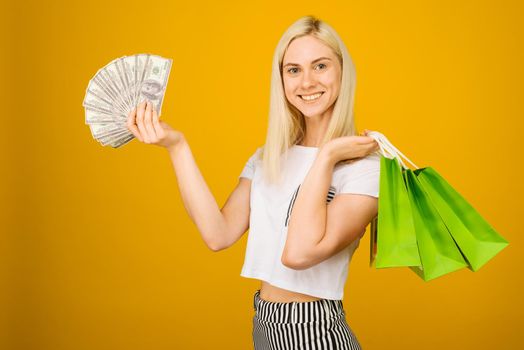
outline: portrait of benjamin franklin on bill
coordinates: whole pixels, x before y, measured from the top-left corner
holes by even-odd
[[[158,81],[151,79],[150,80],[146,80],[142,83],[141,90],[141,94],[151,101],[160,99],[162,96],[164,88]]]

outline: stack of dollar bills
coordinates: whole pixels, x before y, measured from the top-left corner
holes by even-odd
[[[131,141],[134,137],[125,124],[129,113],[145,100],[151,101],[159,116],[161,115],[161,108],[173,60],[149,54],[136,54],[136,55],[117,58],[99,70],[89,82],[83,104],[85,111],[85,122],[90,128],[93,137],[104,146],[109,146],[117,148]]]

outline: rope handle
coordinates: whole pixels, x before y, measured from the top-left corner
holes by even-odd
[[[380,153],[384,156],[391,159],[396,159],[404,169],[409,169],[402,160],[401,157],[408,161],[412,165],[417,169],[419,168],[412,162],[402,153],[394,146],[391,143],[384,135],[379,132],[375,131],[370,131],[365,135],[371,137],[376,140],[379,145],[380,149]]]

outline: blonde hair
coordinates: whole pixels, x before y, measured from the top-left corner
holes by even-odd
[[[278,43],[273,57],[271,81],[269,119],[265,145],[262,148],[262,160],[265,179],[270,183],[281,182],[280,165],[281,156],[287,157],[287,150],[298,142],[305,136],[306,128],[304,117],[301,112],[288,102],[284,92],[282,74],[282,63],[284,55],[291,41],[302,36],[311,35],[320,40],[333,50],[342,66],[341,83],[340,89],[328,127],[319,147],[334,138],[355,135],[353,116],[353,109],[356,80],[356,74],[353,62],[343,42],[334,29],[324,22],[312,16],[305,16],[293,23],[285,32]]]

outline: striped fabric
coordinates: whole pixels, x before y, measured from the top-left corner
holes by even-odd
[[[362,350],[359,342],[346,321],[342,300],[321,299],[309,302],[294,302],[284,303],[262,300],[259,296],[261,290],[256,290],[254,297],[253,340],[255,350],[304,350],[331,349]]]

